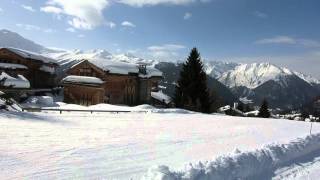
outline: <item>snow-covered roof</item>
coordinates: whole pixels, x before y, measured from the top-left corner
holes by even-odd
[[[255,111],[246,112],[245,114],[246,116],[251,115],[255,115],[256,117],[259,113],[259,111],[257,110],[253,110]]]
[[[219,110],[221,112],[223,112],[231,109],[230,105],[225,105],[227,106],[220,107]]]
[[[254,102],[246,97],[242,97],[244,98],[239,98],[239,102],[240,101],[244,104],[251,104]]]
[[[171,97],[170,97],[162,92],[163,91],[159,91],[157,92],[151,92],[151,97],[153,97],[153,98],[158,100],[162,102],[166,102],[164,103],[169,104],[171,101]]]
[[[57,64],[56,60],[53,59],[36,53],[20,49],[17,48],[7,47],[3,49],[6,49],[24,58],[28,58],[37,60],[41,61],[45,63],[53,64]]]
[[[90,62],[97,66],[101,68],[105,71],[107,71],[110,73],[128,75],[126,74],[135,73],[140,75],[138,76],[145,78],[156,76],[162,76],[162,72],[153,67],[149,66],[147,67],[146,72],[148,72],[144,75],[145,74],[139,74],[139,70],[138,64],[129,63],[112,61],[104,59],[93,59],[88,62]]]
[[[97,84],[99,85],[104,83],[105,82],[100,79],[101,78],[86,76],[77,76],[73,75],[65,77],[62,81],[64,83],[75,83],[92,84]]]
[[[0,63],[0,68],[5,69],[29,69],[25,66],[20,64],[6,63]]]
[[[0,75],[0,80],[4,79],[5,77],[6,79],[3,85],[6,87],[11,87],[12,85],[12,88],[30,88],[30,82],[22,75],[18,75],[17,77],[13,77],[4,72],[3,71]]]
[[[52,74],[56,73],[55,72],[55,68],[44,65],[43,65],[39,68],[39,70]]]

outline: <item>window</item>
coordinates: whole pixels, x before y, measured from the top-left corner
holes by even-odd
[[[78,71],[80,71],[80,76],[91,76],[92,74],[92,69],[90,68],[82,68]]]

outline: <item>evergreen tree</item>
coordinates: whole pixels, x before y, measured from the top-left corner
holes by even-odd
[[[241,111],[241,112],[245,112],[245,108],[243,103],[241,102],[239,102],[237,109]]]
[[[268,109],[268,101],[267,103],[266,99],[264,99],[261,106],[259,110],[258,116],[264,118],[268,118],[270,117],[270,113]]]
[[[204,70],[200,55],[197,49],[193,48],[191,51],[189,56],[187,60],[183,65],[176,87],[174,96],[174,100],[176,107],[188,109],[208,113],[210,112],[211,100],[207,86],[207,76]]]

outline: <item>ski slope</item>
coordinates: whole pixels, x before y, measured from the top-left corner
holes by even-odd
[[[310,124],[305,122],[290,121],[286,120],[232,117],[220,115],[208,115],[189,112],[184,110],[174,109],[163,110],[153,108],[149,106],[127,107],[117,107],[122,109],[137,111],[147,109],[148,113],[135,112],[129,113],[83,113],[63,112],[62,114],[51,112],[34,113],[0,112],[0,179],[131,179],[148,178],[148,170],[164,165],[169,167],[173,171],[181,171],[190,163],[204,162],[214,160],[219,157],[235,153],[237,154],[262,148],[267,144],[274,143],[284,144],[301,137],[309,135]],[[118,106],[106,105],[88,107],[94,109],[114,109]],[[320,133],[320,128],[319,124],[313,124],[313,133]],[[65,107],[79,109],[78,105],[65,105]]]

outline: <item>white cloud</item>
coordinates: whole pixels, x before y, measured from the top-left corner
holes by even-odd
[[[16,23],[16,26],[24,29],[28,31],[41,31],[45,33],[51,33],[56,32],[56,30],[48,28],[43,28],[35,25],[29,24],[22,24],[18,23],[17,25]]]
[[[160,45],[150,46],[149,45],[148,50],[153,51],[174,51],[186,48],[185,46],[177,44],[163,44],[165,45]]]
[[[266,13],[259,11],[255,11],[253,14],[257,17],[264,19],[268,18],[268,15]]]
[[[177,5],[184,5],[196,2],[203,2],[203,0],[118,0],[117,2],[125,4],[132,6],[138,7],[149,6],[153,6],[162,4]],[[209,0],[204,0],[207,1]]]
[[[4,11],[3,10],[0,6],[0,13]]]
[[[113,28],[117,25],[113,22],[106,22],[104,17],[103,12],[111,3],[120,3],[135,7],[152,6],[164,4],[175,5],[184,5],[197,2],[205,3],[211,0],[47,0],[46,4],[40,8],[40,11],[57,15],[58,19],[62,19],[61,18],[66,16],[68,24],[72,26],[77,29],[90,30],[102,25],[105,25],[111,28]],[[131,23],[124,23],[124,26],[131,27],[135,27],[135,25]]]
[[[74,28],[70,27],[66,29],[66,31],[74,33],[75,31],[76,33],[76,31]]]
[[[128,27],[132,27],[133,28],[137,26],[131,22],[127,21],[125,21],[120,24],[123,26]]]
[[[39,31],[42,29],[38,26],[27,24],[16,24],[17,27],[24,28],[26,30],[35,31]]]
[[[105,20],[103,14],[103,10],[109,5],[109,1],[107,0],[89,0],[91,1],[85,0],[49,0],[46,6],[41,8],[42,11],[48,13],[61,14],[65,15],[69,18],[68,23],[72,26],[77,29],[82,29],[89,30],[104,24]]]
[[[255,42],[257,44],[296,44],[296,40],[295,39],[288,36],[276,36],[276,37],[261,39]]]
[[[35,12],[35,9],[33,7],[26,5],[22,5],[20,6],[26,10],[30,11],[31,12]]]
[[[183,18],[186,20],[190,19],[192,17],[192,13],[188,12],[185,13]]]
[[[298,39],[298,41],[297,39],[298,43],[306,47],[320,47],[320,42],[318,41],[307,39]]]
[[[261,39],[255,42],[257,44],[285,44],[294,45],[298,45],[306,47],[320,47],[320,42],[315,40],[306,39],[302,38],[295,38],[287,36],[274,36],[276,37]]]
[[[46,7],[42,7],[41,6],[40,11],[48,13],[59,14],[60,14],[64,11],[62,9],[54,6],[44,6]]]
[[[80,34],[79,33],[78,38],[84,38],[86,36],[82,34]]]
[[[186,47],[182,45],[178,44],[165,44],[163,45],[159,45],[149,46],[147,49],[149,50],[148,54],[153,57],[158,59],[165,60],[171,60],[175,59],[179,57],[179,51],[185,49]]]
[[[116,27],[116,24],[115,23],[111,21],[112,22],[107,23],[106,25],[111,28],[111,29]]]

